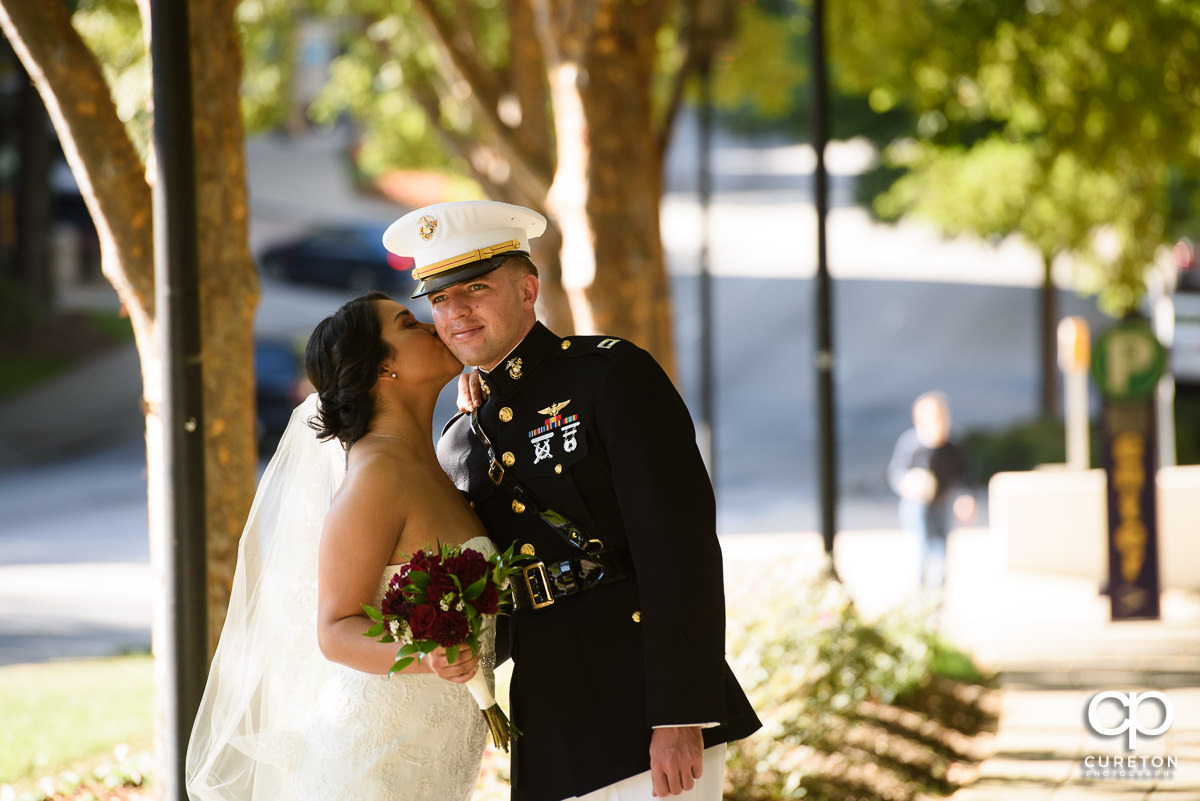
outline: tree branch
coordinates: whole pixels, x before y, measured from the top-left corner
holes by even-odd
[[[733,7],[729,0],[697,0],[684,5],[684,18],[680,26],[680,37],[684,53],[683,62],[673,77],[671,88],[659,122],[657,135],[660,156],[664,156],[669,143],[674,120],[681,105],[687,82],[694,75],[698,74],[706,61],[710,61],[723,44],[731,37],[733,28]]]
[[[430,0],[417,0],[417,4],[434,31],[435,37],[449,63],[472,89],[470,100],[479,112],[473,116],[482,126],[500,154],[508,161],[513,174],[521,180],[541,185],[548,189],[552,177],[544,161],[545,153],[529,153],[524,150],[514,132],[499,116],[500,87],[487,70],[483,69],[474,55],[475,51],[463,48],[457,29],[450,26],[437,12]],[[473,44],[468,34],[468,43]],[[439,115],[431,117],[436,121]]]
[[[554,173],[553,133],[547,77],[547,64],[535,26],[533,13],[529,0],[508,0],[508,14],[510,30],[509,45],[509,69],[514,92],[521,111],[521,120],[516,132],[521,152],[528,154],[533,172],[544,176],[548,185]]]

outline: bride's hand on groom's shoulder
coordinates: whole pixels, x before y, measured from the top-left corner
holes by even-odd
[[[460,649],[455,661],[451,663],[444,647],[440,647],[429,653],[425,660],[433,673],[445,680],[456,683],[465,683],[474,675],[478,667],[478,656],[464,644]]]
[[[480,382],[478,370],[469,370],[460,374],[458,379],[456,404],[460,412],[470,413],[480,408],[485,400]]]

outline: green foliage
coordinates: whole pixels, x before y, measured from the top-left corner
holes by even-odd
[[[133,331],[131,322],[128,317],[119,313],[98,311],[92,311],[87,314],[87,323],[90,328],[103,338],[115,344],[133,341]]]
[[[969,454],[972,476],[983,485],[996,473],[1001,472],[1032,470],[1040,465],[1061,464],[1065,461],[1065,434],[1063,422],[1053,419],[1039,419],[1019,423],[1001,430],[977,430],[968,432],[964,441]],[[1098,452],[1098,434],[1093,429],[1090,449],[1094,466]]]
[[[343,114],[352,116],[362,128],[362,145],[356,156],[359,168],[369,175],[378,175],[388,170],[437,167],[459,177],[469,174],[468,165],[449,154],[441,130],[469,139],[479,138],[471,89],[450,67],[436,44],[436,39],[410,1],[391,3],[370,0],[313,0],[312,12],[327,16],[344,15],[337,55],[330,67],[328,79],[308,109],[311,119],[320,124],[330,124]],[[443,12],[458,24],[472,23],[471,34],[478,47],[477,56],[488,72],[505,81],[509,30],[503,5],[489,0],[471,2],[471,19],[461,23],[450,3]]]
[[[908,173],[876,206],[889,218],[909,212],[930,219],[952,234],[968,230],[983,235],[1021,233],[1048,258],[1067,252],[1092,273],[1091,285],[1103,288],[1101,303],[1115,314],[1135,306],[1143,292],[1143,275],[1172,237],[1200,224],[1196,209],[1200,179],[1200,106],[1200,6],[1181,2],[1130,4],[1084,0],[973,2],[969,0],[859,0],[831,7],[830,31],[837,75],[847,90],[867,92],[877,110],[899,106],[911,109],[915,124],[885,152],[885,162]]]
[[[742,3],[737,5],[737,36],[719,55],[714,71],[714,104],[720,109],[722,125],[744,134],[781,133],[797,141],[810,141],[812,133],[811,84],[811,3],[807,0],[773,0],[769,2]],[[876,109],[868,92],[845,89],[837,78],[839,62],[831,61],[829,132],[834,139],[865,137],[882,146],[903,132],[908,113],[891,102]]]
[[[58,771],[67,766],[76,766],[81,761],[95,763],[123,742],[135,750],[150,748],[153,728],[153,681],[152,660],[147,654],[92,661],[76,661],[0,667],[0,718],[5,724],[0,730],[0,784],[32,783],[50,771]]]
[[[38,313],[39,304],[35,300],[31,290],[25,283],[10,276],[0,276],[0,335],[14,335],[28,332],[39,322]]]
[[[235,14],[241,37],[244,62],[241,98],[242,115],[247,131],[253,133],[272,129],[286,122],[290,113],[298,32],[296,3],[289,0],[244,0],[238,4]]]
[[[995,474],[1000,472],[1033,470],[1037,465],[1060,463],[1065,461],[1065,438],[1064,427],[1061,421],[1050,419],[1041,419],[1021,423],[999,431],[976,430],[968,432],[964,440],[970,459],[973,477],[983,485]]]
[[[936,633],[930,636],[928,643],[928,665],[931,675],[950,679],[956,681],[980,685],[987,683],[988,679],[983,675],[970,655],[957,648],[940,635]]]
[[[1176,463],[1189,465],[1200,464],[1200,386],[1178,386],[1176,390],[1174,416],[1176,439]]]
[[[152,132],[152,91],[150,58],[143,35],[141,18],[136,0],[80,0],[72,17],[72,24],[100,62],[119,118],[123,121],[131,141],[144,161],[149,148]]]
[[[825,577],[803,584],[796,581],[797,564],[784,562],[767,567],[756,577],[753,598],[731,599],[728,635],[732,666],[763,721],[764,728],[752,737],[730,745],[727,778],[734,786],[734,797],[760,799],[839,797],[817,791],[809,774],[813,762],[842,749],[865,704],[887,704],[928,684],[935,667],[967,680],[978,680],[979,674],[966,656],[929,631],[922,610],[899,610],[871,623],[863,620],[841,584]]]

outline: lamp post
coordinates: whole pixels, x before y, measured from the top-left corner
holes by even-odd
[[[828,271],[826,241],[826,221],[828,210],[828,180],[824,158],[828,132],[828,101],[824,30],[824,0],[813,0],[812,21],[812,93],[813,145],[816,156],[814,179],[814,196],[817,224],[817,251],[815,312],[816,332],[816,350],[815,361],[818,401],[818,471],[821,531],[825,549],[833,569],[832,555],[836,530],[837,480],[835,395],[833,382],[834,354],[832,339],[832,286]]]
[[[157,669],[162,728],[163,798],[167,801],[187,801],[184,765],[187,743],[204,688],[207,665],[204,439],[193,121],[189,2],[177,0],[151,0],[150,15],[154,113],[155,174],[153,195],[156,333],[163,371],[162,464],[170,476],[162,485],[162,517],[152,534],[152,553],[156,553],[159,588],[155,657],[164,663]]]

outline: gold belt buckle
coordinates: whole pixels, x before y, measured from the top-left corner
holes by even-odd
[[[505,471],[504,468],[497,460],[493,459],[489,465],[487,473],[489,478],[495,486],[500,486],[504,476]]]
[[[534,609],[540,609],[556,603],[550,589],[550,584],[544,563],[540,561],[522,568],[523,577]]]

